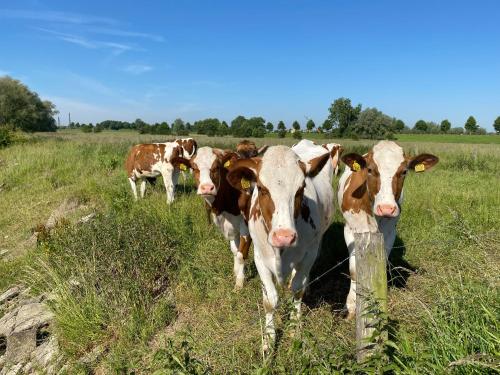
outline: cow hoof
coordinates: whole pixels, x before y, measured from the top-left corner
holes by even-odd
[[[244,280],[242,279],[237,279],[234,287],[234,291],[240,291],[243,287],[244,284]]]

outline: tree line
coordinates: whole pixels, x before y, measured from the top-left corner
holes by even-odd
[[[219,136],[232,135],[236,137],[263,137],[269,134],[279,137],[284,137],[290,132],[294,138],[301,139],[303,131],[321,133],[328,137],[340,138],[344,137],[378,139],[391,138],[398,133],[486,134],[486,130],[480,126],[472,115],[466,120],[463,126],[453,127],[449,120],[444,119],[439,124],[431,121],[419,120],[410,128],[401,120],[383,113],[376,108],[363,109],[361,103],[354,106],[349,98],[342,97],[333,101],[328,109],[329,115],[318,127],[312,119],[308,119],[303,129],[299,121],[293,121],[289,129],[282,120],[275,125],[261,117],[247,117],[240,115],[233,119],[229,124],[216,118],[208,118],[190,123],[178,118],[169,125],[166,121],[149,124],[139,118],[132,122],[111,120],[107,120],[94,124],[82,124],[78,122],[70,122],[68,128],[78,128],[85,132],[99,132],[105,129],[109,130],[132,129],[144,134],[175,135],[186,135],[191,133],[204,134],[210,136]],[[19,129],[27,132],[44,131],[55,131],[57,127],[54,117],[58,112],[54,104],[46,100],[41,100],[39,96],[19,81],[6,76],[0,78],[0,127],[13,130]],[[496,133],[500,133],[500,115],[493,124]]]

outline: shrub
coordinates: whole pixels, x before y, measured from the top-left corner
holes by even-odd
[[[6,127],[4,126],[0,126],[0,148],[8,146],[12,143],[12,134],[10,130]]]

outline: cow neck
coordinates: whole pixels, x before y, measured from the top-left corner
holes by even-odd
[[[348,185],[347,189],[345,190],[342,202],[342,212],[351,211],[358,214],[361,210],[365,212],[369,215],[372,215],[372,206],[368,189],[368,184],[366,180],[361,184],[355,182],[358,179],[366,179],[366,177],[362,174],[367,172],[362,171],[358,172],[353,172],[348,178],[346,182]]]
[[[211,210],[214,214],[219,215],[224,212],[237,216],[240,215],[240,210],[238,205],[238,201],[240,192],[231,186],[226,180],[227,172],[226,168],[221,168],[219,175],[219,181],[217,189],[217,193],[214,200],[210,206]]]

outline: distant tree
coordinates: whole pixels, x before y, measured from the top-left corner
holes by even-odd
[[[266,130],[270,133],[273,132],[274,128],[274,126],[271,122],[267,122],[266,126]]]
[[[333,127],[337,128],[340,136],[343,136],[346,131],[347,131],[348,127],[356,121],[361,111],[361,104],[359,104],[355,107],[352,106],[350,99],[341,97],[335,100],[331,105],[329,109],[330,114],[328,118]]]
[[[455,128],[451,128],[449,132],[451,134],[464,134],[464,128],[460,127],[453,127]]]
[[[292,124],[292,128],[296,131],[299,131],[301,127],[300,128],[300,123],[298,121],[294,121]]]
[[[470,134],[474,133],[478,128],[477,122],[473,116],[470,116],[467,120],[464,126],[465,130]]]
[[[405,123],[402,120],[398,119],[394,119],[393,121],[392,128],[394,132],[399,132],[403,131],[405,127]]]
[[[219,120],[215,118],[210,118],[195,122],[199,134],[204,134],[210,136],[214,136],[216,135],[218,131],[220,131],[221,124],[220,120]]]
[[[443,133],[448,133],[451,128],[451,124],[449,120],[446,119],[442,121],[440,125],[440,131]]]
[[[415,124],[414,126],[414,130],[421,132],[426,132],[428,127],[428,125],[426,121],[422,120],[418,120]]]
[[[185,126],[186,129],[188,133],[191,133],[193,131],[193,127],[190,122],[187,122]]]
[[[277,126],[278,134],[279,138],[284,138],[286,135],[286,127],[283,121],[279,121],[279,122]]]
[[[263,127],[257,127],[252,129],[252,137],[259,138],[260,138],[264,137],[266,133],[266,129]]]
[[[327,132],[331,131],[332,127],[332,123],[328,119],[324,121],[321,127],[323,127],[321,128]]]
[[[344,133],[344,135],[356,136],[360,138],[378,139],[387,138],[392,132],[391,126],[393,122],[391,118],[375,108],[365,108],[359,115],[355,123],[351,124],[348,129]]]
[[[149,129],[150,128],[150,132],[154,134],[168,135],[172,134],[172,130],[171,128],[166,121],[163,121],[163,122],[159,124],[155,124],[153,127],[148,127],[150,126],[146,125]]]
[[[229,134],[229,128],[228,124],[224,121],[222,121],[219,126],[217,130],[217,135],[220,136],[224,136]]]
[[[493,126],[497,134],[500,134],[500,116],[498,116],[495,120]]]
[[[440,129],[440,125],[432,121],[431,121],[427,123],[427,131],[425,132],[435,134],[439,134],[441,130]]]
[[[302,132],[300,130],[296,130],[292,135],[294,139],[302,139]]]
[[[482,135],[486,135],[487,133],[486,129],[482,127],[478,127],[475,132],[475,134]]]
[[[311,119],[309,119],[306,124],[306,127],[309,132],[311,132],[315,127],[316,126],[313,120]]]
[[[172,124],[172,133],[178,135],[183,135],[183,134],[185,131],[185,124],[183,120],[179,118],[176,118]]]
[[[47,100],[43,101],[39,98],[38,94],[32,91],[25,85],[19,81],[7,76],[0,78],[0,125],[7,125],[15,129],[17,128],[27,132],[44,131],[56,131],[57,127],[53,116],[58,113],[54,104]]]
[[[232,134],[237,137],[242,137],[249,136],[251,135],[245,135],[241,134],[244,133],[243,126],[244,124],[247,120],[244,116],[240,115],[231,121],[231,127],[230,129]]]

